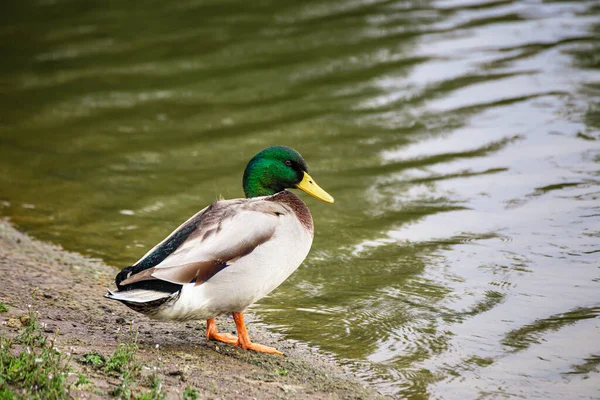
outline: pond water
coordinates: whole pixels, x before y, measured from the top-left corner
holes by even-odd
[[[383,392],[402,398],[473,398],[600,399],[600,4],[596,1],[344,1],[262,2],[192,0],[117,2],[81,2],[68,0],[4,1],[0,21],[0,212],[26,232],[121,267],[131,264],[185,219],[218,197],[242,197],[241,176],[248,159],[264,147],[281,143],[298,149],[306,158],[312,175],[337,201],[331,206],[301,194],[312,211],[317,229],[309,258],[285,284],[253,308],[254,319],[285,336],[326,352]]]

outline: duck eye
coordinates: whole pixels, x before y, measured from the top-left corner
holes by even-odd
[[[286,160],[285,163],[287,166],[291,166],[292,165],[292,161],[290,160]]]

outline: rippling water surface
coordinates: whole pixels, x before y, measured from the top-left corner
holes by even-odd
[[[407,398],[600,398],[600,7],[596,1],[312,1],[295,2],[189,1],[90,2],[43,0],[4,2],[0,21],[0,213],[38,237],[122,266],[129,265],[182,221],[220,195],[226,198],[242,196],[241,173],[251,155],[270,144],[287,144],[303,153],[316,180],[337,199],[333,207],[307,197],[316,223],[316,237],[310,257],[283,286],[254,308],[254,317],[282,335],[325,351],[383,392]]]

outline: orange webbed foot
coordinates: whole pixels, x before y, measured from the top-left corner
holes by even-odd
[[[208,320],[207,319],[206,338],[209,340],[215,340],[229,344],[237,345],[238,341],[238,337],[227,333],[219,333],[217,328],[215,319],[213,318]]]
[[[237,347],[239,346],[247,350],[251,350],[264,353],[271,354],[275,354],[283,356],[283,353],[272,347],[266,346],[260,344],[252,343],[253,342],[242,344],[238,339],[238,341],[235,346]]]
[[[252,343],[247,332],[244,321],[243,313],[234,312],[233,315],[234,321],[235,321],[238,334],[237,342],[235,344],[236,347],[241,347],[247,350],[251,350],[264,353],[271,354],[283,355],[283,353],[279,351],[274,348],[254,343]]]

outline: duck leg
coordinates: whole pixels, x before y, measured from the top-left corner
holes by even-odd
[[[244,321],[244,317],[242,312],[234,312],[233,316],[236,326],[238,334],[237,342],[235,343],[235,347],[240,346],[244,349],[248,350],[252,350],[265,353],[283,355],[283,353],[279,351],[274,348],[258,344],[252,343],[250,340]]]
[[[206,334],[206,338],[209,340],[213,339],[219,341],[230,344],[236,345],[238,342],[238,337],[227,333],[219,333],[218,330],[215,319],[213,318],[207,320]]]

